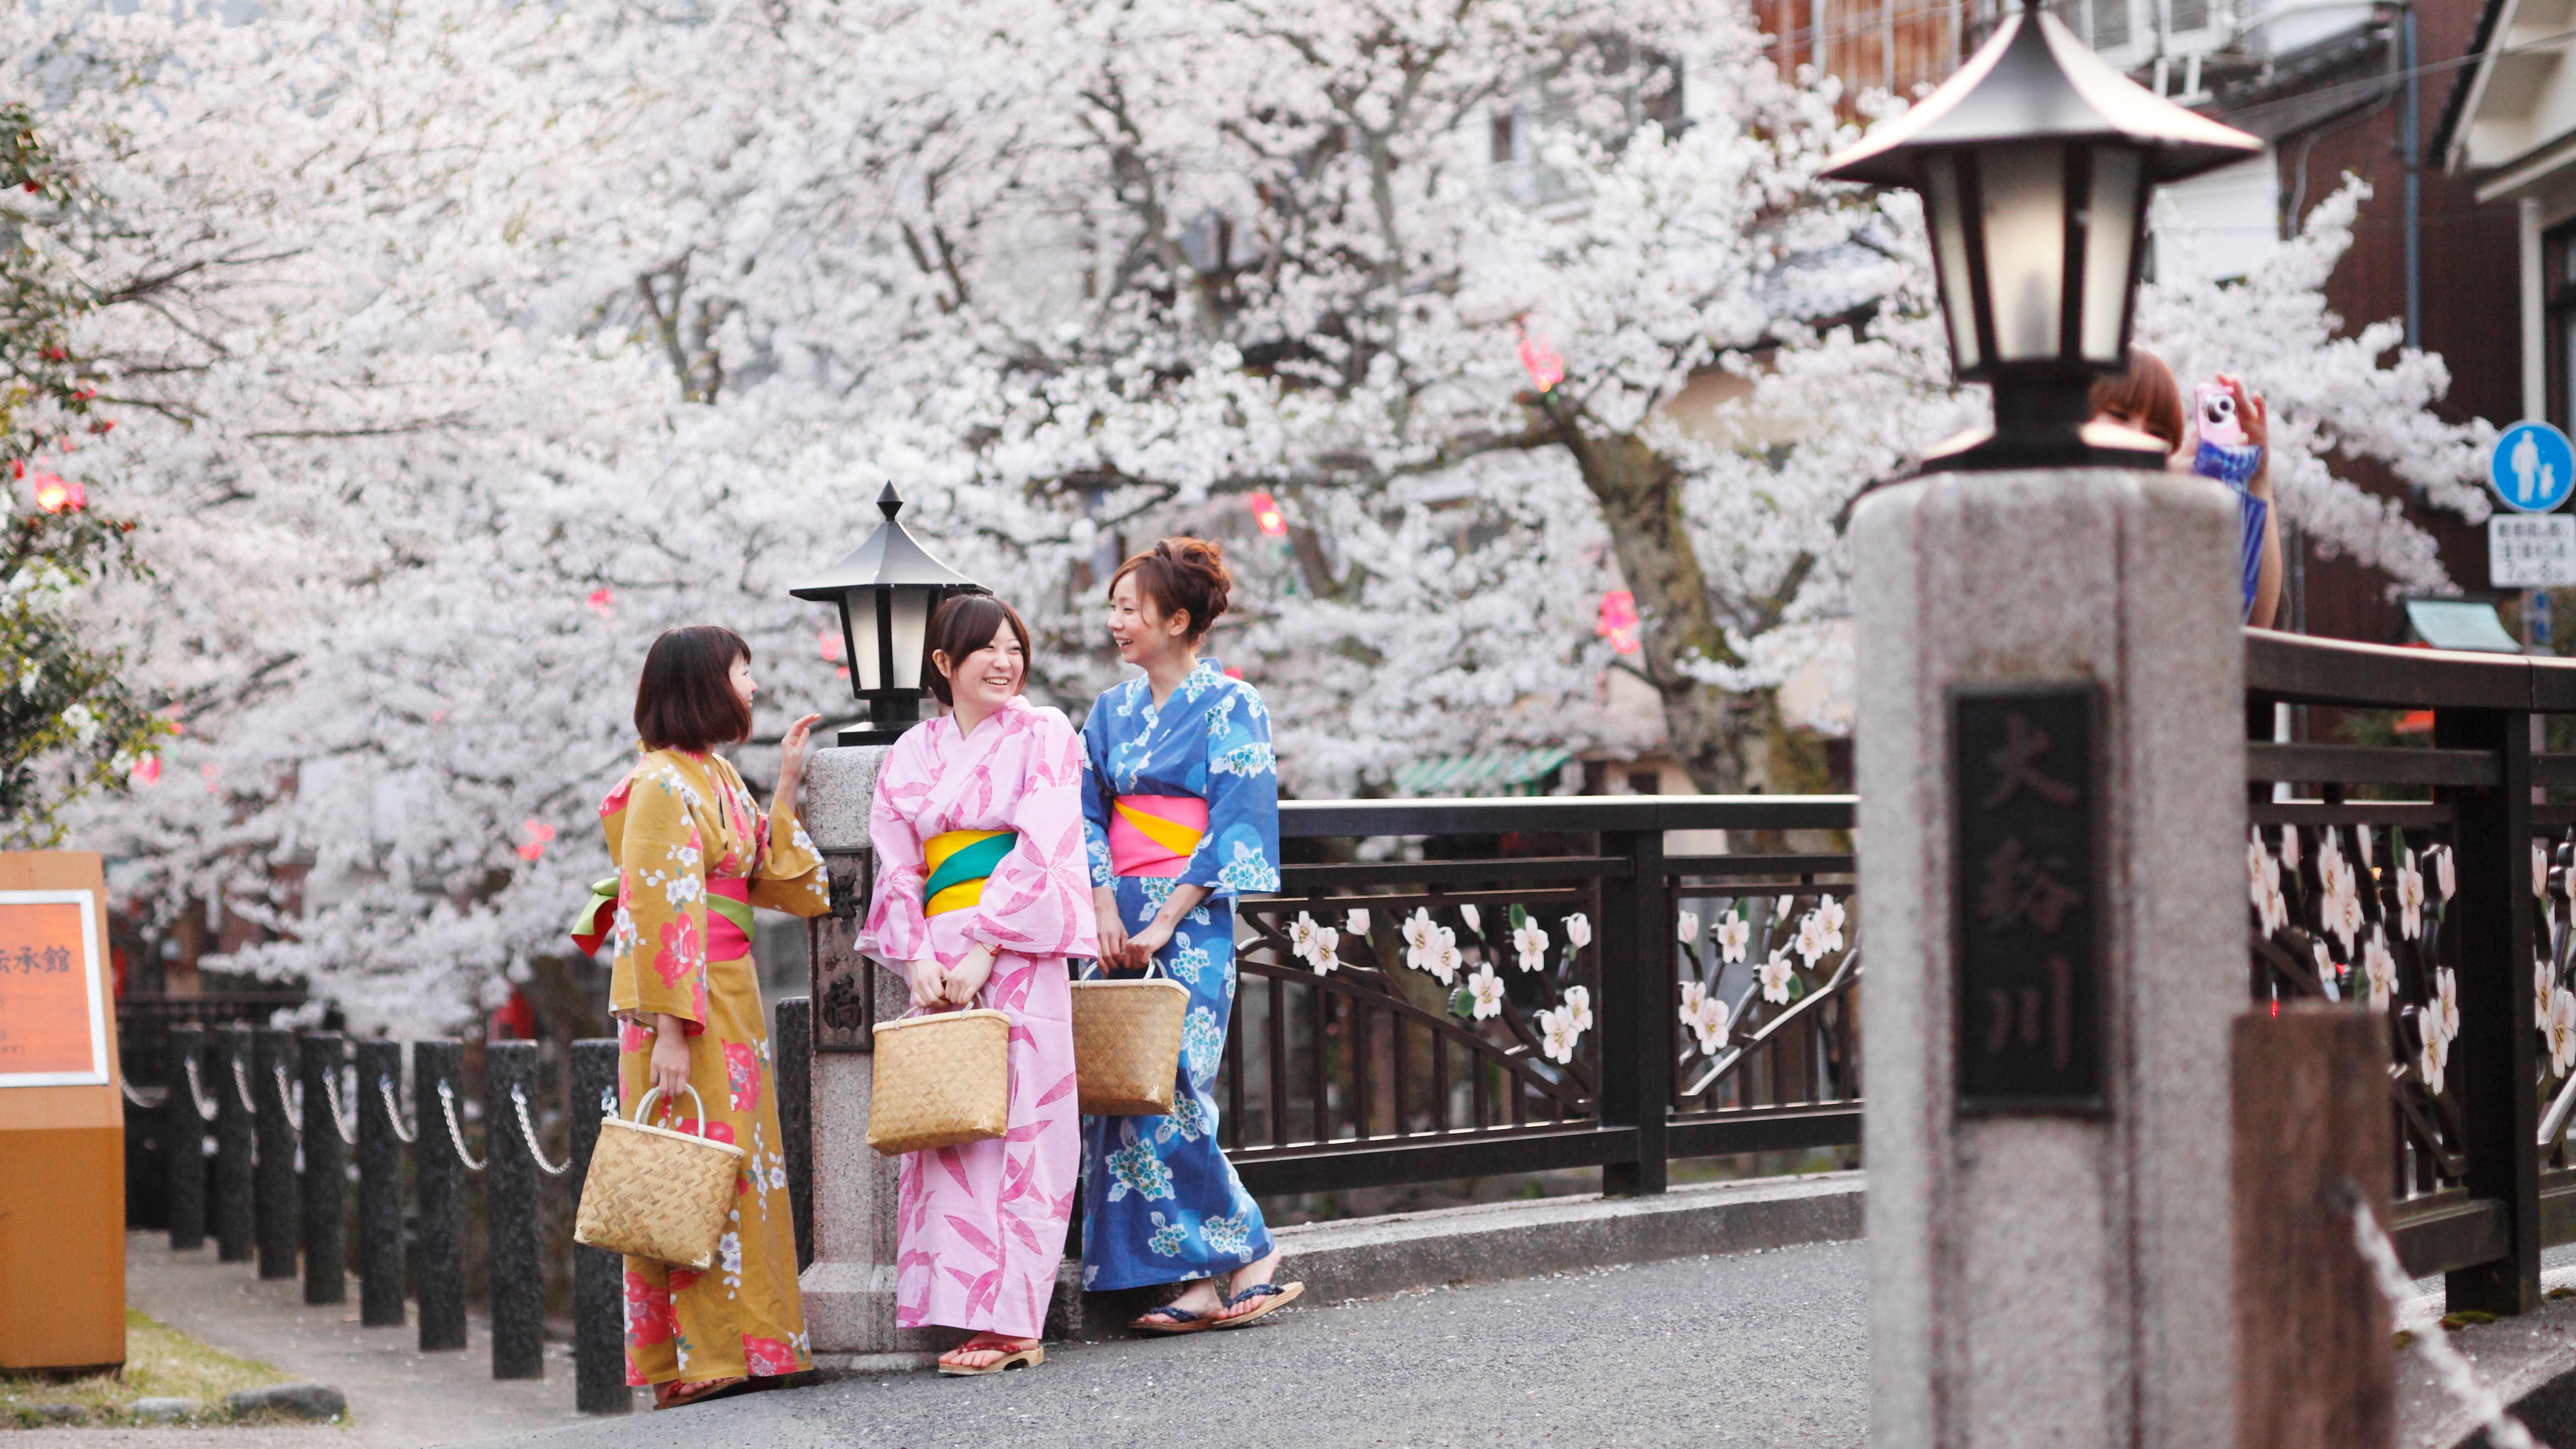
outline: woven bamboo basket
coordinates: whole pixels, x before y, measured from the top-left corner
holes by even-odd
[[[1008,1060],[1009,1020],[1002,1012],[981,1008],[907,1017],[876,1027],[867,1140],[872,1149],[889,1156],[1005,1136],[1008,1128],[1009,1082]]]
[[[706,1111],[694,1088],[688,1088],[702,1132],[690,1134],[644,1123],[660,1092],[656,1087],[639,1098],[632,1122],[612,1113],[604,1117],[581,1194],[574,1236],[578,1244],[700,1271],[711,1266],[735,1195],[735,1185],[744,1155],[740,1147],[702,1136]]]
[[[1081,1113],[1102,1116],[1163,1116],[1172,1112],[1184,1021],[1191,993],[1179,983],[1150,976],[1131,980],[1086,979],[1073,983],[1071,1012]]]

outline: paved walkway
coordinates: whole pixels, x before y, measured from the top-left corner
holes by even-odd
[[[213,1247],[173,1253],[164,1234],[133,1232],[127,1238],[128,1303],[153,1317],[230,1352],[271,1364],[291,1376],[339,1386],[349,1400],[354,1429],[222,1430],[52,1430],[43,1442],[59,1449],[78,1449],[79,1442],[183,1449],[182,1442],[260,1449],[263,1439],[344,1449],[401,1449],[538,1430],[582,1421],[573,1412],[573,1372],[569,1344],[548,1344],[545,1380],[497,1382],[491,1378],[488,1325],[478,1318],[469,1323],[469,1346],[461,1352],[420,1353],[416,1326],[363,1328],[358,1323],[358,1283],[352,1277],[345,1305],[306,1306],[298,1280],[260,1281],[252,1264],[218,1264]]]
[[[1166,1341],[1126,1341],[1050,1348],[1045,1366],[985,1380],[941,1379],[927,1372],[868,1376],[627,1419],[595,1420],[509,1440],[512,1449],[705,1449],[709,1444],[781,1449],[924,1449],[1009,1443],[1016,1449],[1159,1449],[1200,1442],[1329,1449],[1345,1446],[1772,1446],[1837,1449],[1861,1442],[1867,1421],[1864,1245],[1832,1243],[1283,1310],[1270,1326]]]

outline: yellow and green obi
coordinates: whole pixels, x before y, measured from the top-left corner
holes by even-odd
[[[925,841],[924,866],[927,873],[923,889],[926,915],[933,916],[972,907],[980,902],[984,883],[1016,844],[1017,832],[960,830],[941,833]]]

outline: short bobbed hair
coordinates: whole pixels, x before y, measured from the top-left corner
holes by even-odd
[[[2154,353],[2134,345],[2129,349],[2127,369],[2119,375],[2102,378],[2092,385],[2089,402],[2095,416],[2115,411],[2135,420],[2140,429],[2163,440],[2169,451],[2181,447],[2185,429],[2185,414],[2176,379],[2167,364]]]
[[[1107,593],[1113,597],[1119,580],[1135,574],[1140,594],[1151,600],[1161,615],[1185,614],[1189,622],[1185,639],[1194,646],[1227,609],[1233,580],[1218,542],[1179,535],[1158,541],[1152,548],[1127,559],[1110,579]]]
[[[1013,607],[989,594],[959,594],[944,602],[931,618],[926,635],[923,678],[926,685],[943,706],[954,706],[953,690],[949,678],[940,671],[933,656],[945,653],[953,669],[971,654],[990,645],[997,631],[1007,624],[1024,653],[1023,690],[1027,679],[1025,663],[1033,653],[1028,629]]]
[[[692,626],[667,630],[651,646],[639,680],[634,715],[637,732],[647,750],[672,749],[695,753],[749,738],[752,726],[751,711],[733,689],[729,675],[735,661],[750,662],[751,652],[743,638],[721,626]]]

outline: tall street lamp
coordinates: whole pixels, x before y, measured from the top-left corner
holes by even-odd
[[[1923,199],[1956,379],[1992,385],[1996,427],[1946,442],[1923,459],[1924,471],[2091,465],[2162,467],[2161,445],[2113,424],[2086,425],[2091,381],[2124,368],[2151,188],[2261,154],[2260,141],[2156,96],[2103,63],[2061,22],[2026,0],[1964,66],[1926,99],[1826,163],[1821,178],[1912,189]]]
[[[927,623],[938,605],[957,594],[990,592],[931,555],[896,518],[904,502],[889,482],[876,502],[885,520],[865,542],[814,580],[789,590],[793,597],[838,605],[853,697],[868,705],[868,728],[841,730],[839,745],[890,745],[921,716]]]

